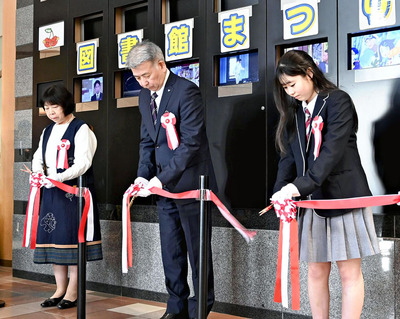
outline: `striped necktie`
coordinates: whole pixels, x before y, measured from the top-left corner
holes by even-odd
[[[154,126],[156,125],[157,119],[157,106],[155,100],[157,97],[157,96],[156,92],[154,92],[151,97],[151,101],[150,104],[152,117]]]
[[[311,114],[307,107],[305,107],[304,110],[306,120],[305,124],[306,130],[307,141],[308,141],[310,133],[311,116]]]

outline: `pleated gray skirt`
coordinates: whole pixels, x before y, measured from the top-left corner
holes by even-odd
[[[367,208],[357,209],[343,215],[339,216],[325,218],[318,215],[312,209],[302,209],[298,217],[299,229],[299,260],[309,262],[331,262],[365,257],[380,253],[377,237],[373,220],[372,208],[368,207]]]

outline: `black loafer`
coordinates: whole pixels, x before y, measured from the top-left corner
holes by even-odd
[[[77,300],[73,301],[65,300],[67,299],[63,299],[57,304],[59,305],[57,305],[59,309],[68,309],[76,306],[77,304]]]
[[[169,313],[165,312],[163,316],[159,319],[186,319],[188,318],[187,315],[181,314],[183,313],[177,314]]]
[[[63,299],[64,295],[63,296],[55,298],[49,298],[42,302],[41,305],[43,307],[52,307],[57,306],[58,303]]]

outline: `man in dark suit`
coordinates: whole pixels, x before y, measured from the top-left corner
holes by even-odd
[[[95,93],[91,96],[91,101],[97,101],[102,100],[103,96],[103,93],[101,91],[101,84],[99,80],[96,80],[94,84],[94,89]]]
[[[139,97],[139,108],[142,115],[139,165],[135,184],[141,182],[147,186],[138,196],[150,196],[148,189],[154,186],[176,193],[197,189],[200,175],[209,175],[210,189],[217,189],[209,149],[204,120],[204,108],[200,92],[197,86],[188,80],[178,77],[167,69],[161,49],[152,42],[144,41],[132,48],[127,58],[127,65],[131,70],[136,79],[142,87]],[[165,319],[196,318],[197,308],[199,249],[199,202],[195,200],[173,200],[158,196],[157,200],[162,256],[166,286],[169,296],[166,313],[160,318]],[[211,224],[210,227],[209,239],[208,282],[208,312],[210,311],[214,301],[213,269],[211,255]],[[188,268],[187,255],[191,264],[194,296],[189,298],[190,293],[187,281]]]

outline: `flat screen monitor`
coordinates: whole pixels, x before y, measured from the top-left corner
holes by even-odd
[[[199,61],[185,61],[181,62],[172,64],[169,65],[170,71],[179,76],[187,79],[199,86]]]
[[[122,90],[121,95],[124,99],[124,97],[129,97],[138,96],[142,87],[140,85],[130,70],[126,70],[122,72],[122,83],[121,88]]]
[[[349,54],[349,69],[363,69],[381,67],[400,64],[400,29],[389,29],[372,32],[366,34],[350,35],[349,42],[350,47]]]
[[[82,79],[82,83],[81,89],[82,87],[81,102],[83,102],[98,101],[103,99],[103,78],[102,76],[98,76],[96,77],[86,78]]]
[[[232,85],[246,83],[255,82],[259,82],[258,67],[258,51],[244,53],[232,54],[220,57],[219,60],[218,86]]]
[[[285,53],[291,50],[298,50],[303,51],[309,54],[313,59],[316,64],[320,69],[323,73],[328,73],[329,69],[328,42],[320,42],[316,43],[306,44],[301,44],[289,47],[284,48],[283,52]]]

